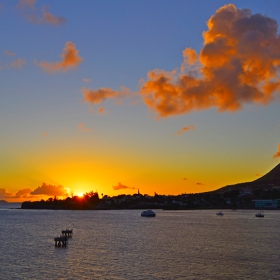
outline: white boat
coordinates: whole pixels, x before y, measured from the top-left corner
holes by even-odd
[[[142,212],[141,215],[143,217],[155,217],[156,215],[156,213],[154,211],[150,210],[146,210]]]
[[[217,212],[216,215],[223,216],[221,215],[225,215],[221,212]]]

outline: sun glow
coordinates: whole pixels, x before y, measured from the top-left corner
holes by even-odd
[[[76,195],[79,197],[83,197],[84,195],[85,194],[81,192]]]

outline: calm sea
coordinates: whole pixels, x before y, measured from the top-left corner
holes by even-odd
[[[0,280],[14,279],[155,279],[280,279],[280,211],[266,211],[264,218],[255,218],[256,211],[248,210],[224,211],[224,216],[217,216],[215,210],[183,211],[170,211],[156,210],[157,216],[153,218],[140,217],[141,210],[95,211],[67,211],[6,209],[12,205],[1,205],[0,206]],[[55,248],[53,238],[59,236],[62,229],[73,228],[73,236],[69,241],[68,248]]]

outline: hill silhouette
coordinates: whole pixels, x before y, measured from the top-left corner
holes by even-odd
[[[260,178],[254,181],[253,182],[253,183],[262,184],[269,184],[280,185],[280,164],[279,164],[270,171],[266,174]]]
[[[259,178],[256,180],[249,182],[238,183],[233,185],[228,185],[221,188],[213,192],[221,193],[219,192],[225,192],[235,190],[239,190],[243,188],[250,188],[252,189],[269,187],[274,186],[280,186],[280,164],[276,165],[273,169],[263,176]]]

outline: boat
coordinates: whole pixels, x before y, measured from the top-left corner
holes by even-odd
[[[221,215],[225,215],[221,212],[217,212],[216,215],[223,216]]]
[[[142,212],[141,215],[143,217],[155,217],[156,215],[156,213],[154,211],[150,210],[146,210]]]
[[[257,217],[264,217],[264,214],[260,211],[260,212],[254,215]]]
[[[260,209],[259,213],[255,214],[256,217],[264,217],[264,215],[262,211],[262,206],[261,208],[262,204],[261,203],[260,208]],[[261,200],[262,191],[260,194],[260,202]]]

